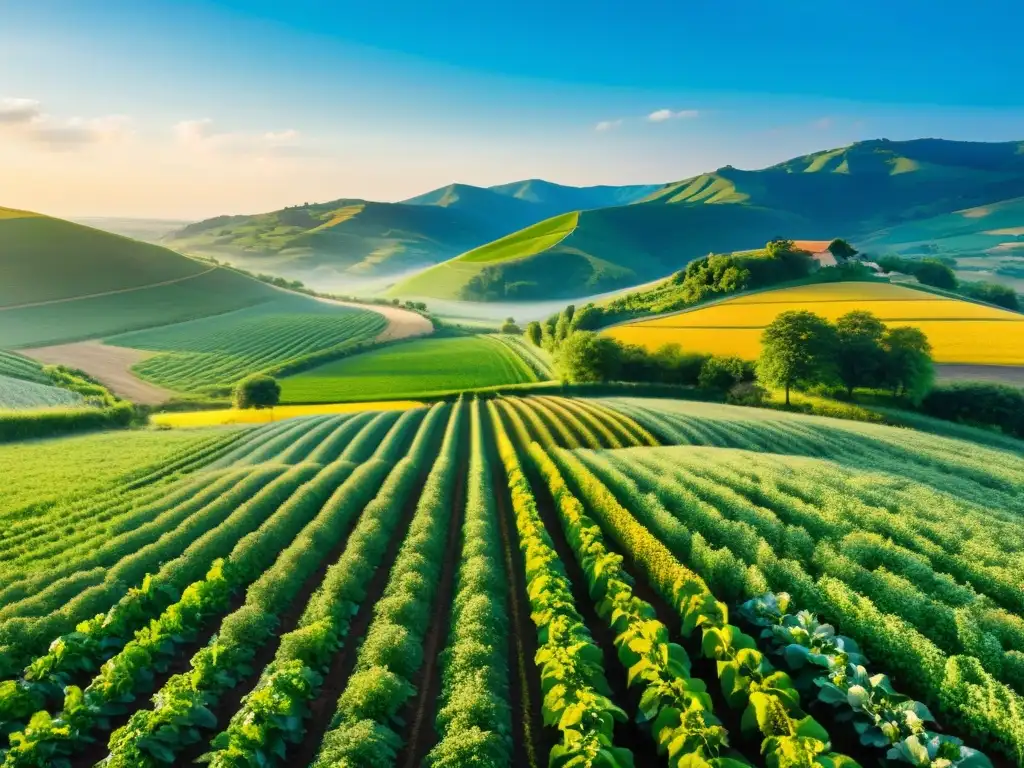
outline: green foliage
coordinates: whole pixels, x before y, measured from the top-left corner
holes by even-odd
[[[887,327],[878,318],[868,311],[859,310],[848,313],[839,318],[835,324],[836,341],[835,360],[835,367],[838,378],[846,388],[850,396],[856,388],[877,386],[882,383],[886,360],[886,355],[881,344]]]
[[[1024,390],[1004,385],[982,382],[952,382],[934,387],[924,396],[920,406],[922,411],[934,417],[964,423],[997,427],[1007,434],[1024,437]]]
[[[355,673],[339,696],[334,728],[328,734],[315,764],[326,766],[353,759],[349,751],[354,742],[352,731],[365,728],[364,721],[371,720],[382,728],[396,729],[398,712],[416,691],[412,681],[422,663],[423,645],[438,590],[448,529],[451,524],[461,429],[465,408],[461,403],[454,408],[440,453],[421,492],[409,531],[393,564],[382,600],[374,606],[374,616],[358,654]],[[419,604],[423,610],[408,611],[409,604]]]
[[[736,386],[748,378],[748,367],[742,359],[736,357],[718,356],[713,355],[707,358],[701,365],[697,383],[702,389],[731,393]]]
[[[234,388],[233,397],[235,407],[240,409],[255,408],[253,409],[270,408],[279,403],[281,391],[281,386],[274,378],[261,374],[253,374],[237,382]]]
[[[532,321],[526,325],[525,335],[528,340],[533,346],[538,347],[542,346],[542,339],[543,335],[541,325],[538,321]]]
[[[587,331],[577,331],[572,333],[558,346],[555,358],[555,366],[560,379],[565,382],[572,383],[602,382],[616,379],[620,364],[619,346],[613,339]]]
[[[757,364],[757,374],[759,379],[767,384],[784,388],[786,404],[790,402],[790,388],[814,384],[829,378],[834,366],[835,332],[827,321],[808,311],[788,311],[782,313],[767,327],[762,335],[762,351]]]
[[[899,272],[914,276],[922,284],[949,290],[957,290],[958,282],[954,272],[949,266],[937,258],[911,259],[894,256],[881,256],[876,263],[888,272]]]
[[[1022,307],[1017,292],[1009,286],[985,281],[960,281],[957,292],[965,296],[999,306],[1014,311],[1021,311]]]
[[[934,370],[931,357],[931,347],[924,333],[917,328],[907,327],[899,327],[886,330],[882,340],[882,347],[884,352],[883,375],[882,380],[898,396],[905,396],[915,403],[919,403],[931,387],[934,377]]]
[[[124,428],[130,425],[136,417],[135,409],[130,403],[122,402],[110,408],[73,408],[0,412],[0,443],[24,440],[98,430]]]
[[[613,745],[614,724],[625,720],[627,714],[610,700],[610,689],[604,674],[602,657],[573,601],[571,586],[538,511],[530,485],[524,474],[514,445],[508,436],[492,400],[488,406],[496,437],[498,452],[506,472],[525,571],[532,618],[538,633],[538,648],[534,663],[540,668],[543,718],[545,725],[557,727],[563,738],[552,750],[549,764],[555,766],[633,766],[630,751]]]

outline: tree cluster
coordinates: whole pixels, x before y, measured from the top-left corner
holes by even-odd
[[[912,259],[895,256],[883,256],[876,259],[879,266],[889,272],[897,272],[912,275],[922,284],[947,290],[972,298],[1016,311],[1021,309],[1020,299],[1015,291],[1008,286],[984,281],[960,281],[952,269],[956,262],[942,257],[918,259]]]
[[[937,386],[926,395],[921,404],[921,411],[938,418],[965,423],[999,427],[1005,433],[1024,438],[1024,390],[1001,384],[982,382],[958,382]]]
[[[833,323],[809,311],[789,311],[781,314],[766,328],[762,336],[762,351],[757,363],[757,376],[764,384],[784,388],[786,404],[790,402],[790,389],[842,385],[850,397],[856,388],[886,388],[896,396],[905,396],[918,403],[930,389],[933,379],[931,348],[926,336],[919,329],[907,327],[889,328],[870,312],[856,311],[846,314]]]

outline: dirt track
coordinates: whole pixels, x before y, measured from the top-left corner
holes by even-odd
[[[134,349],[104,345],[100,340],[74,343],[19,350],[23,354],[47,364],[61,364],[82,370],[102,383],[117,395],[141,404],[154,405],[169,400],[173,392],[139,379],[130,370],[132,365],[151,356],[156,353]]]
[[[317,301],[369,311],[376,312],[384,316],[388,322],[388,326],[374,340],[380,342],[428,335],[433,332],[433,325],[428,319],[417,313],[392,305],[363,304],[332,299],[316,297]]]
[[[1000,383],[1018,387],[1024,387],[1024,366],[976,365],[963,365],[941,364],[935,366],[936,379],[940,381],[983,381]]]

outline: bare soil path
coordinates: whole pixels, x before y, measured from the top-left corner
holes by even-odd
[[[133,365],[158,353],[123,347],[109,346],[97,340],[18,350],[23,354],[46,364],[60,364],[81,370],[98,380],[118,396],[144,405],[156,405],[164,402],[174,395],[171,391],[138,378],[130,369]]]

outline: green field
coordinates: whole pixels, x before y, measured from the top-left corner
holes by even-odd
[[[78,393],[57,387],[0,374],[0,410],[24,410],[64,406],[82,405],[83,399]]]
[[[250,306],[279,297],[281,293],[258,281],[246,278],[230,270],[218,269],[186,281],[94,298],[85,298],[19,309],[0,309],[0,347],[31,347],[89,339],[215,315]]]
[[[537,381],[538,377],[520,357],[500,342],[484,337],[466,337],[416,340],[353,356],[282,380],[282,402],[289,403],[333,402],[412,398],[438,393],[498,385]]]
[[[339,353],[355,345],[372,341],[385,328],[387,320],[379,313],[320,302],[301,296],[282,295],[278,298],[236,312],[107,338],[109,344],[154,351],[162,353],[137,364],[134,369],[139,376],[169,389],[184,392],[227,387],[250,373],[269,370],[313,354]]]
[[[1007,440],[1005,450],[907,429],[715,404],[636,398],[493,397],[405,410],[300,417],[252,427],[109,433],[0,447],[0,463],[12,469],[0,503],[0,737],[6,766],[84,764],[137,768],[190,764],[199,757],[212,766],[542,766],[567,759],[580,766],[925,766],[1019,765],[1024,759],[1024,444]],[[478,337],[420,341],[423,361],[445,364],[442,342],[465,358],[501,342]],[[947,762],[886,759],[940,743]],[[586,750],[594,743],[611,762],[596,764]]]
[[[42,365],[36,361],[18,354],[0,349],[0,375],[16,378],[43,384],[49,383],[49,379],[42,370]]]
[[[0,209],[0,307],[61,299],[142,286],[197,275],[210,267],[165,249],[69,222],[36,214]]]

